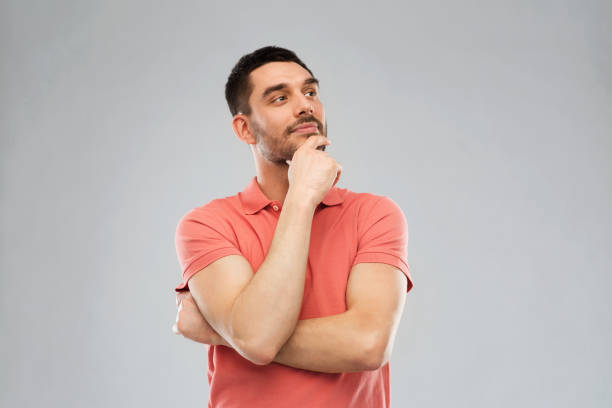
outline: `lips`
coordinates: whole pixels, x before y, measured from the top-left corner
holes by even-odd
[[[294,128],[292,132],[306,133],[316,132],[318,131],[318,127],[316,123],[312,122],[309,122],[304,124],[297,126],[299,127]]]

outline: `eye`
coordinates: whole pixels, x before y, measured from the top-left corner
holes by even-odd
[[[317,94],[318,93],[314,90],[309,90],[311,91],[306,92],[306,94],[313,94],[310,96],[316,96]]]
[[[275,102],[281,100],[281,98],[286,98],[286,97],[282,95],[280,96],[279,96],[273,99],[272,102]]]

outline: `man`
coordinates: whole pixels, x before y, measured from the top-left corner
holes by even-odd
[[[240,194],[212,201],[187,213],[179,222],[176,233],[177,252],[183,271],[183,282],[176,287],[179,310],[175,332],[193,340],[208,344],[208,375],[211,407],[388,407],[390,403],[388,362],[407,293],[412,286],[406,261],[407,225],[401,209],[389,198],[335,187],[343,168],[324,150],[329,143],[324,109],[318,94],[318,81],[304,63],[291,51],[277,47],[264,47],[242,57],[233,69],[226,85],[226,98],[231,112],[234,134],[252,149],[257,175]]]

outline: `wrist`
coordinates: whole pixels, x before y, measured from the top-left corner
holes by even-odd
[[[319,203],[310,195],[296,189],[290,187],[288,191],[285,199],[283,205],[284,208],[288,206],[297,210],[308,211],[314,212]]]

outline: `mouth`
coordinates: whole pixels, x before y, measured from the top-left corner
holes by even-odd
[[[318,131],[318,127],[316,123],[312,122],[308,122],[297,127],[292,130],[292,133],[317,133]]]

